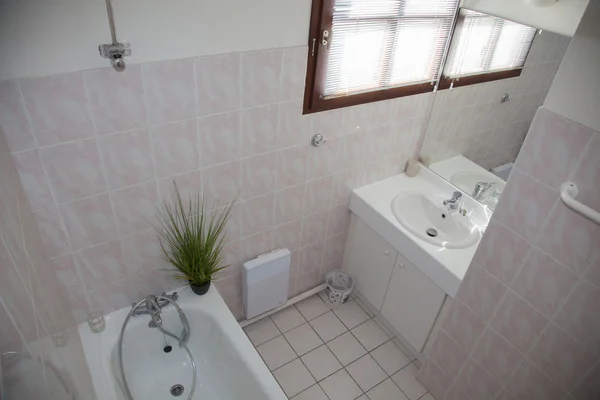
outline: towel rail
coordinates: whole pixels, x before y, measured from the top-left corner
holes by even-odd
[[[576,200],[577,195],[578,196],[579,192],[578,188],[576,184],[571,182],[566,182],[561,185],[560,191],[561,199],[568,207],[591,220],[599,224],[600,224],[600,212],[593,209]]]

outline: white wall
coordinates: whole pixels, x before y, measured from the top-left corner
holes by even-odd
[[[113,0],[118,39],[132,43],[133,55],[127,60],[134,63],[238,51],[306,45],[311,0]],[[98,44],[111,42],[104,0],[0,0],[0,80],[10,78],[65,72],[108,66],[108,62],[99,57],[97,50]]]
[[[592,0],[575,35],[571,41],[545,101],[544,107],[596,130],[600,130],[600,78],[598,74],[600,70],[600,13],[600,0]]]
[[[127,60],[134,63],[230,52],[303,45],[307,44],[311,0],[113,0],[119,40],[132,42],[133,55]],[[100,58],[97,52],[97,45],[110,42],[110,37],[104,0],[0,0],[0,80],[10,78],[66,72],[107,66],[108,62]],[[560,0],[550,7],[538,8],[526,4],[524,0],[463,0],[464,6],[512,19],[561,34],[572,36],[588,0]]]
[[[462,6],[501,17],[549,31],[572,37],[575,32],[588,3],[588,0],[558,0],[554,5],[543,7],[537,7],[527,3],[526,0],[462,0]]]

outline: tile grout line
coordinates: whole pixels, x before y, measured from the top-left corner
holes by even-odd
[[[37,138],[32,128],[32,132],[36,147],[14,151],[10,151],[10,154],[13,155],[39,149],[54,147],[64,144],[74,143],[79,141],[96,137],[98,138],[108,136],[131,132],[142,129],[146,129],[198,119],[202,119],[208,117],[217,116],[237,112],[256,109],[265,107],[274,106],[302,101],[301,99],[295,99],[293,100],[279,101],[253,106],[240,107],[226,111],[222,111],[204,115],[198,115],[191,117],[184,118],[156,124],[152,124],[148,123],[144,125],[133,128],[122,130],[118,130],[106,133],[95,133],[95,135],[90,137],[83,137],[75,139],[67,140],[52,144],[39,146]],[[294,144],[288,146],[271,150],[264,153],[300,146],[303,144]],[[29,119],[29,111],[26,107],[27,116]],[[90,109],[90,116],[94,116]],[[242,158],[247,158],[251,156],[247,156]]]
[[[153,130],[150,126],[150,111],[148,105],[148,87],[147,66],[142,65],[140,69],[140,73],[142,84],[143,98],[146,117],[146,128],[145,128],[149,143],[150,147],[150,154],[153,166],[153,179],[158,203],[161,201],[159,185],[158,181],[159,181],[157,172],[158,166],[156,159],[154,137]],[[121,232],[118,233],[122,234]]]
[[[551,325],[554,324],[564,333],[587,351],[596,356],[598,356],[588,348],[588,346],[582,343],[557,323],[553,321],[562,311],[564,307],[579,285],[579,282],[584,278],[580,278],[573,286],[573,287],[563,302],[558,308],[556,312],[549,318],[547,323],[538,336],[533,342],[527,352],[523,353],[521,364],[526,360],[532,364],[536,368],[547,378],[553,381],[553,378],[550,376],[530,358],[530,356],[533,350],[539,343]],[[569,395],[570,392],[559,386],[560,389]],[[506,390],[506,383],[501,387]],[[514,371],[511,377],[514,376]],[[501,334],[500,336],[504,338]]]
[[[519,239],[526,242],[530,247],[524,258],[524,262],[528,258],[529,254],[533,248],[540,252],[571,272],[595,286],[600,288],[599,286],[588,280],[585,276],[594,262],[593,259],[587,267],[586,265],[586,270],[583,274],[578,272],[557,259],[546,251],[541,249],[536,243],[539,238],[538,236],[531,242],[523,237],[523,236],[496,219],[492,221],[508,231]],[[548,214],[548,219],[544,223],[540,232],[544,232],[544,228],[546,227],[547,221],[549,221],[549,217],[561,201],[559,197]],[[508,283],[505,283],[491,274],[488,270],[483,267],[478,265],[482,269],[489,273],[493,277],[509,288],[514,281],[516,276]],[[516,271],[520,272],[520,268]]]
[[[486,326],[478,336],[478,338],[476,339],[472,348],[468,353],[465,361],[454,378],[453,378],[449,388],[444,395],[444,399],[447,397],[449,389],[453,387],[456,381],[461,374],[464,369],[466,365],[472,357],[476,348],[477,348],[483,337],[485,330],[488,326],[491,327],[491,323],[494,319],[499,311],[500,307],[507,296],[509,291],[511,291],[509,286],[505,285],[507,288],[498,302],[493,313],[487,321],[485,319]],[[523,357],[520,362],[511,375],[502,385],[497,379],[490,374],[494,380],[500,384],[500,388],[494,397],[498,395],[505,386],[505,383],[509,381],[520,366],[523,361],[524,357]],[[518,275],[521,271],[526,260],[529,255],[529,252],[524,258],[510,284],[512,284]],[[489,375],[489,373],[484,367],[484,369]],[[506,340],[502,335],[501,337]],[[430,360],[432,362],[436,361]],[[531,249],[528,251],[531,252]],[[505,284],[500,281],[502,284]],[[490,274],[494,278],[494,277]]]
[[[196,141],[198,156],[197,165],[198,167],[197,171],[200,171],[200,189],[204,200],[206,191],[204,179],[204,175],[202,171],[202,152],[200,136],[200,121],[201,117],[199,116],[200,112],[200,94],[198,86],[198,72],[197,57],[193,57],[192,60],[193,82],[194,88],[194,103],[195,101],[194,110],[194,119],[195,127]]]
[[[102,169],[102,175],[104,179],[104,183],[114,224],[119,235],[116,213],[111,199],[109,193],[108,175],[99,137],[98,130],[91,104],[90,94],[86,74],[82,72],[82,76],[89,114],[95,134],[96,149],[100,162],[100,166]],[[64,255],[71,255],[76,267],[78,278],[88,305],[92,309],[98,308],[94,304],[93,298],[87,285],[85,282],[83,274],[82,267],[76,254],[83,249],[75,250],[69,233],[66,229],[66,225],[61,207],[61,206],[67,203],[59,204],[57,201],[57,211],[64,228],[66,237],[69,245],[69,252]],[[96,194],[92,196],[98,196],[101,194]]]
[[[331,310],[336,317],[337,317],[347,330],[343,333],[339,335],[325,343],[326,344],[338,338],[346,333],[350,333],[355,340],[359,343],[366,353],[349,363],[348,365],[344,366],[331,349],[327,346],[330,351],[347,372],[349,376],[353,379],[358,386],[363,392],[364,396],[367,393],[358,384],[352,375],[346,368],[367,355],[369,355],[375,362],[384,372],[386,374],[386,378],[380,382],[376,384],[373,388],[369,389],[370,390],[377,386],[390,377],[387,373],[379,364],[374,358],[371,354],[372,351],[388,342],[394,338],[389,338],[388,340],[370,351],[367,350],[362,343],[354,334],[350,328],[349,330],[347,327],[335,313],[332,308]],[[353,329],[365,323],[374,318],[375,317],[370,317],[369,319],[358,325],[352,329]]]
[[[336,359],[342,367],[341,369],[335,372],[336,373],[337,373],[343,369],[348,376],[349,376],[363,394],[360,395],[356,397],[358,398],[364,395],[366,396],[366,393],[350,373],[347,369],[347,366],[352,364],[355,360],[345,366],[343,364],[335,354],[329,347],[327,344],[328,343],[338,338],[351,330],[347,330],[347,331],[324,343],[327,348]],[[363,357],[364,355],[360,357],[357,360]],[[321,315],[325,315],[328,313],[325,313]],[[360,342],[358,343],[362,346]],[[330,376],[333,375],[332,373]]]
[[[303,366],[308,372],[317,385],[319,382],[314,376],[310,369],[306,365],[299,354],[293,347],[285,335],[273,320],[270,315],[269,317],[275,326],[279,331],[284,339],[296,355],[296,358],[287,363],[286,365],[296,360],[299,360]],[[302,315],[298,310],[305,322],[297,327],[296,328],[300,327],[306,323],[312,328],[312,327],[308,322]],[[313,349],[303,354],[305,355],[314,350]],[[302,391],[292,396],[293,398],[302,392]],[[310,385],[309,387],[304,389],[303,391],[313,386],[314,385]],[[288,332],[294,329],[296,329],[292,327]],[[318,338],[319,336],[315,331],[315,335],[316,333]],[[291,305],[294,307],[295,309],[295,305]],[[319,345],[315,349],[320,347]]]
[[[55,205],[40,208],[35,210],[34,213],[38,211],[51,209],[52,208],[60,208],[60,206],[69,205],[81,201],[89,200],[99,196],[108,195],[111,199],[111,194],[117,192],[139,186],[150,184],[158,180],[151,180],[127,186],[121,188],[84,197]],[[113,241],[128,237],[150,229],[152,228],[147,228],[122,235],[120,234],[116,237],[102,242],[96,243],[80,249],[71,249],[70,251],[59,254],[51,258],[57,258],[57,257],[75,253],[79,251],[94,247]],[[302,219],[297,219],[292,221],[279,225],[270,228],[241,238],[242,239],[280,227],[292,223],[300,221]],[[170,176],[174,178],[192,172],[197,172],[197,169]],[[256,197],[246,199],[251,200],[256,199]],[[338,233],[330,236],[328,238],[338,235]],[[270,195],[270,194],[258,196],[259,197]],[[116,224],[117,230],[118,228],[118,224]],[[111,209],[112,205],[112,198],[111,201]],[[101,160],[103,162],[102,157]]]
[[[414,360],[407,356],[410,361],[399,369],[390,374],[381,365],[373,356],[372,352],[385,345],[390,342],[397,346],[394,342],[394,335],[390,336],[384,331],[388,337],[386,341],[369,351],[367,351],[359,340],[352,334],[352,329],[364,324],[371,320],[375,320],[375,316],[369,318],[363,322],[350,329],[337,315],[334,308],[328,307],[328,310],[321,314],[310,319],[306,318],[297,307],[293,305],[302,317],[304,322],[297,326],[284,332],[280,328],[270,316],[272,322],[283,338],[294,352],[296,357],[272,371],[272,373],[290,363],[299,359],[318,385],[324,380],[344,369],[357,385],[364,395],[366,394],[354,379],[347,369],[348,366],[367,355],[374,359],[375,363],[385,372],[385,378],[374,386],[371,390],[390,378],[396,388],[398,389],[406,396],[404,392],[393,379],[392,376],[396,374],[410,365],[414,364]],[[303,356],[324,346],[332,354],[341,367],[335,371],[319,380],[317,380],[302,359]],[[355,340],[359,343],[365,352],[362,356],[353,361],[346,366],[344,366],[335,354],[331,350],[328,343],[349,332]],[[305,324],[308,324],[316,335],[320,338],[323,343],[311,350],[301,356],[296,352],[287,339],[285,334]],[[326,342],[325,342],[315,330],[310,322],[330,312],[341,322],[346,331]],[[355,299],[351,299],[359,306],[362,311],[366,313],[361,305]],[[314,384],[295,395],[296,396],[314,386]],[[326,305],[321,296],[317,295],[322,304]],[[261,346],[276,338],[272,338],[266,342],[259,344]],[[399,349],[406,357],[406,354],[399,348]],[[376,325],[383,330],[378,324]]]
[[[286,365],[296,360],[297,359],[301,359],[300,360],[304,366],[316,382],[320,387],[320,382],[328,378],[342,370],[342,369],[346,371],[346,372],[351,378],[362,392],[361,396],[366,394],[366,393],[354,379],[351,374],[347,371],[346,367],[342,363],[337,357],[331,350],[327,344],[328,343],[332,341],[350,331],[342,322],[342,325],[347,329],[342,334],[338,335],[335,337],[326,342],[321,337],[316,331],[310,322],[305,318],[304,317],[300,311],[301,316],[302,315],[306,322],[317,336],[323,343],[322,344],[300,356],[298,354],[288,341],[288,343],[297,356],[297,358],[293,360],[292,360],[285,364]],[[314,376],[310,370],[306,365],[302,359],[302,357],[311,352],[321,347],[325,346],[327,349],[334,357],[342,367],[320,380],[317,380]],[[313,321],[318,318],[326,314],[331,311],[334,316],[335,314],[332,309],[329,309],[329,310],[322,314],[316,317],[315,317],[310,321]],[[286,338],[284,333],[281,333],[281,331],[277,325],[276,325],[273,320],[273,323],[277,328],[285,339],[287,342],[287,338]],[[368,351],[366,354],[358,358],[357,360],[363,357],[368,354],[370,353]],[[348,364],[349,365],[356,361],[355,359],[352,363]],[[291,329],[290,331],[297,328],[298,327]],[[313,386],[315,385],[310,385],[309,388]],[[359,345],[360,343],[362,347],[362,345],[359,340]],[[277,369],[284,367],[282,366]],[[299,393],[295,395],[296,397]],[[337,316],[335,317],[339,319]],[[385,378],[387,379],[389,376]],[[302,323],[300,326],[303,325]],[[377,383],[380,384],[381,382]],[[308,388],[304,389],[307,390]],[[315,295],[318,296],[318,294]],[[321,301],[323,301],[322,298]]]

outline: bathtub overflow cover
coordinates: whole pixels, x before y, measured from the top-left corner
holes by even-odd
[[[170,391],[170,392],[172,396],[177,397],[181,396],[184,392],[184,388],[183,385],[177,384],[173,386],[172,387]]]
[[[430,228],[426,230],[427,235],[431,237],[436,237],[438,234],[437,230],[433,228]]]

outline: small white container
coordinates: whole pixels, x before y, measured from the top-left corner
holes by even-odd
[[[350,299],[350,295],[354,287],[354,279],[349,275],[339,270],[333,270],[327,274],[326,279],[327,288],[326,291],[330,302],[334,304],[341,304],[345,303]]]
[[[419,170],[419,162],[415,159],[410,159],[407,164],[406,169],[406,176],[411,177],[413,177],[417,175]]]

